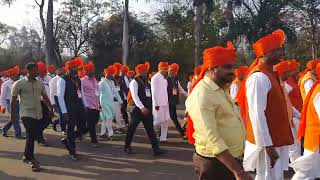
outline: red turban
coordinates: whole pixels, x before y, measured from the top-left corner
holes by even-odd
[[[125,65],[123,67],[122,65],[121,71],[125,73],[127,73],[129,71],[129,67]]]
[[[316,68],[317,64],[320,62],[320,58],[312,60],[310,60],[307,64],[306,66],[308,70],[310,70]]]
[[[6,72],[7,76],[10,76],[19,74],[19,70],[20,70],[18,66],[14,66],[16,67],[7,70]]]
[[[299,61],[298,63],[294,58],[293,60],[287,61],[290,71],[295,71],[299,69],[300,65]]]
[[[127,76],[130,77],[134,76],[135,72],[132,70],[131,70],[127,72]]]
[[[67,61],[66,63],[66,67],[67,69],[74,68],[81,68],[83,65],[83,61],[81,57],[77,57],[72,60]]]
[[[170,65],[169,68],[170,69],[177,73],[179,72],[179,65],[176,63],[174,63]]]
[[[243,74],[247,74],[246,73],[248,69],[248,66],[242,66],[238,68],[234,71],[234,75],[237,77]]]
[[[78,71],[78,75],[81,79],[82,78],[85,76],[86,72],[87,71],[81,70]]]
[[[119,72],[121,70],[122,66],[122,64],[118,62],[116,62],[115,64],[114,62],[114,66]]]
[[[160,70],[164,69],[168,69],[169,68],[169,64],[170,63],[166,62],[163,61],[159,63],[158,66],[159,71]]]
[[[46,73],[47,71],[47,69],[45,63],[41,62],[43,61],[38,61],[37,63],[38,69],[40,73]]]
[[[194,75],[199,75],[201,72],[201,66],[197,66],[199,67],[195,67],[194,70]]]
[[[274,49],[277,49],[283,47],[286,37],[286,35],[284,31],[280,29],[278,29],[272,33],[262,38],[255,43],[253,44],[253,48],[257,57],[261,57],[267,53]]]
[[[138,75],[143,71],[147,71],[148,73],[150,66],[149,62],[147,62],[143,64],[138,64],[135,68],[136,74]]]
[[[114,65],[112,65],[108,66],[108,67],[104,69],[104,75],[106,75],[110,74],[110,73],[114,75],[117,74],[118,70],[117,69]]]
[[[83,66],[83,71],[88,72],[86,71],[93,70],[95,69],[95,67],[92,61],[89,61],[89,63]]]
[[[50,73],[53,73],[55,69],[55,65],[52,64],[47,67],[47,71]]]

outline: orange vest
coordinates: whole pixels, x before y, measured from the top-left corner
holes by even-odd
[[[255,72],[261,72],[265,74],[269,79],[271,83],[271,89],[268,93],[267,98],[267,105],[265,113],[266,117],[267,124],[269,129],[269,133],[271,137],[274,147],[279,147],[293,144],[294,142],[291,131],[287,106],[285,95],[285,91],[283,86],[281,86],[280,81],[278,74],[269,67],[263,63],[258,62],[260,63],[252,69],[248,74],[250,75]],[[247,122],[247,135],[246,139],[251,143],[255,144],[255,140],[251,122],[249,117],[248,110],[248,105],[246,102]]]
[[[306,101],[304,105],[302,115],[301,113],[301,118],[299,130],[298,134],[299,138],[304,135],[304,148],[314,152],[320,147],[320,122],[319,117],[315,109],[313,102],[316,95],[320,93],[320,84],[318,81],[310,91],[310,95],[307,96]]]
[[[312,75],[311,71],[308,71],[299,81],[300,90],[303,101],[304,102],[307,95],[307,94],[304,88],[304,84],[307,80],[312,79],[314,82],[318,80],[317,79],[314,75]]]
[[[299,86],[295,83],[293,79],[289,77],[289,79],[285,82],[287,83],[293,88],[291,92],[289,93],[289,97],[293,106],[300,112],[301,112],[303,104],[303,100],[302,99],[300,90]]]

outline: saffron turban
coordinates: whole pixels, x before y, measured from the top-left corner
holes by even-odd
[[[7,70],[6,72],[7,76],[10,76],[19,74],[19,70],[20,70],[18,66],[14,66],[16,67]]]
[[[43,61],[38,61],[37,63],[38,69],[40,73],[46,73],[47,71],[47,69],[45,63],[41,62]]]
[[[299,69],[300,65],[299,61],[298,63],[295,59],[288,61],[288,64],[290,71],[295,71]]]
[[[171,70],[172,70],[177,73],[179,72],[179,65],[176,63],[174,63],[170,65],[169,68]]]
[[[52,64],[47,67],[47,71],[50,73],[53,73],[55,69],[55,65],[53,64]]]
[[[125,73],[127,73],[129,71],[129,67],[125,65],[121,67],[121,71]]]
[[[77,57],[72,60],[67,61],[66,63],[66,67],[67,69],[74,68],[81,68],[83,65],[83,61],[81,57]]]
[[[149,62],[147,62],[143,64],[138,64],[135,68],[136,74],[138,75],[143,71],[147,71],[148,73],[150,66]]]
[[[132,70],[131,70],[127,72],[127,76],[130,77],[134,76],[135,74],[136,73]]]
[[[89,63],[83,66],[83,71],[88,72],[86,71],[93,70],[95,69],[95,67],[92,61],[89,61]]]
[[[312,60],[310,60],[307,64],[306,66],[308,70],[310,70],[316,68],[317,64],[320,62],[320,58]]]
[[[117,74],[118,70],[117,69],[114,65],[112,65],[108,66],[108,67],[104,69],[104,75],[106,75],[110,74],[110,73],[114,75]]]
[[[286,72],[290,72],[291,71],[288,61],[282,61],[278,63],[279,64],[274,65],[274,69],[278,74],[281,78]]]
[[[170,63],[166,62],[163,61],[158,64],[158,69],[161,70],[163,69],[166,70],[169,68],[169,64]]]

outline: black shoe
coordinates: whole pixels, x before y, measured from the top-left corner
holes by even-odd
[[[69,154],[69,156],[73,161],[77,161],[78,159],[77,155],[75,154]]]
[[[58,123],[54,122],[53,121],[52,126],[53,131],[56,131],[57,133],[57,124]]]
[[[159,148],[157,148],[153,150],[153,155],[156,156],[165,154],[165,151]]]
[[[34,158],[30,160],[27,160],[25,156],[24,157],[23,155],[22,160],[24,163],[28,163],[33,162],[35,164],[40,164],[40,162]]]
[[[69,146],[67,141],[68,140],[64,138],[60,140],[60,141],[65,147],[69,152]]]
[[[125,146],[124,151],[125,153],[129,154],[133,154],[133,152],[131,146]]]
[[[6,134],[8,133],[3,133],[5,132],[2,133],[3,137],[10,137]]]

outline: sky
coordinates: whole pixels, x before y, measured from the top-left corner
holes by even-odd
[[[7,5],[0,5],[0,22],[4,23],[11,26],[18,27],[18,28],[23,26],[40,28],[40,22],[38,8],[34,1],[35,0],[16,0],[10,7]],[[154,7],[158,7],[160,6],[155,3],[147,3],[146,4],[144,0],[136,1],[138,0],[131,0],[129,4],[129,11],[133,11],[138,14],[143,13],[155,14],[156,10]],[[59,0],[58,1],[58,2],[54,4],[54,11],[57,11],[59,7]]]

